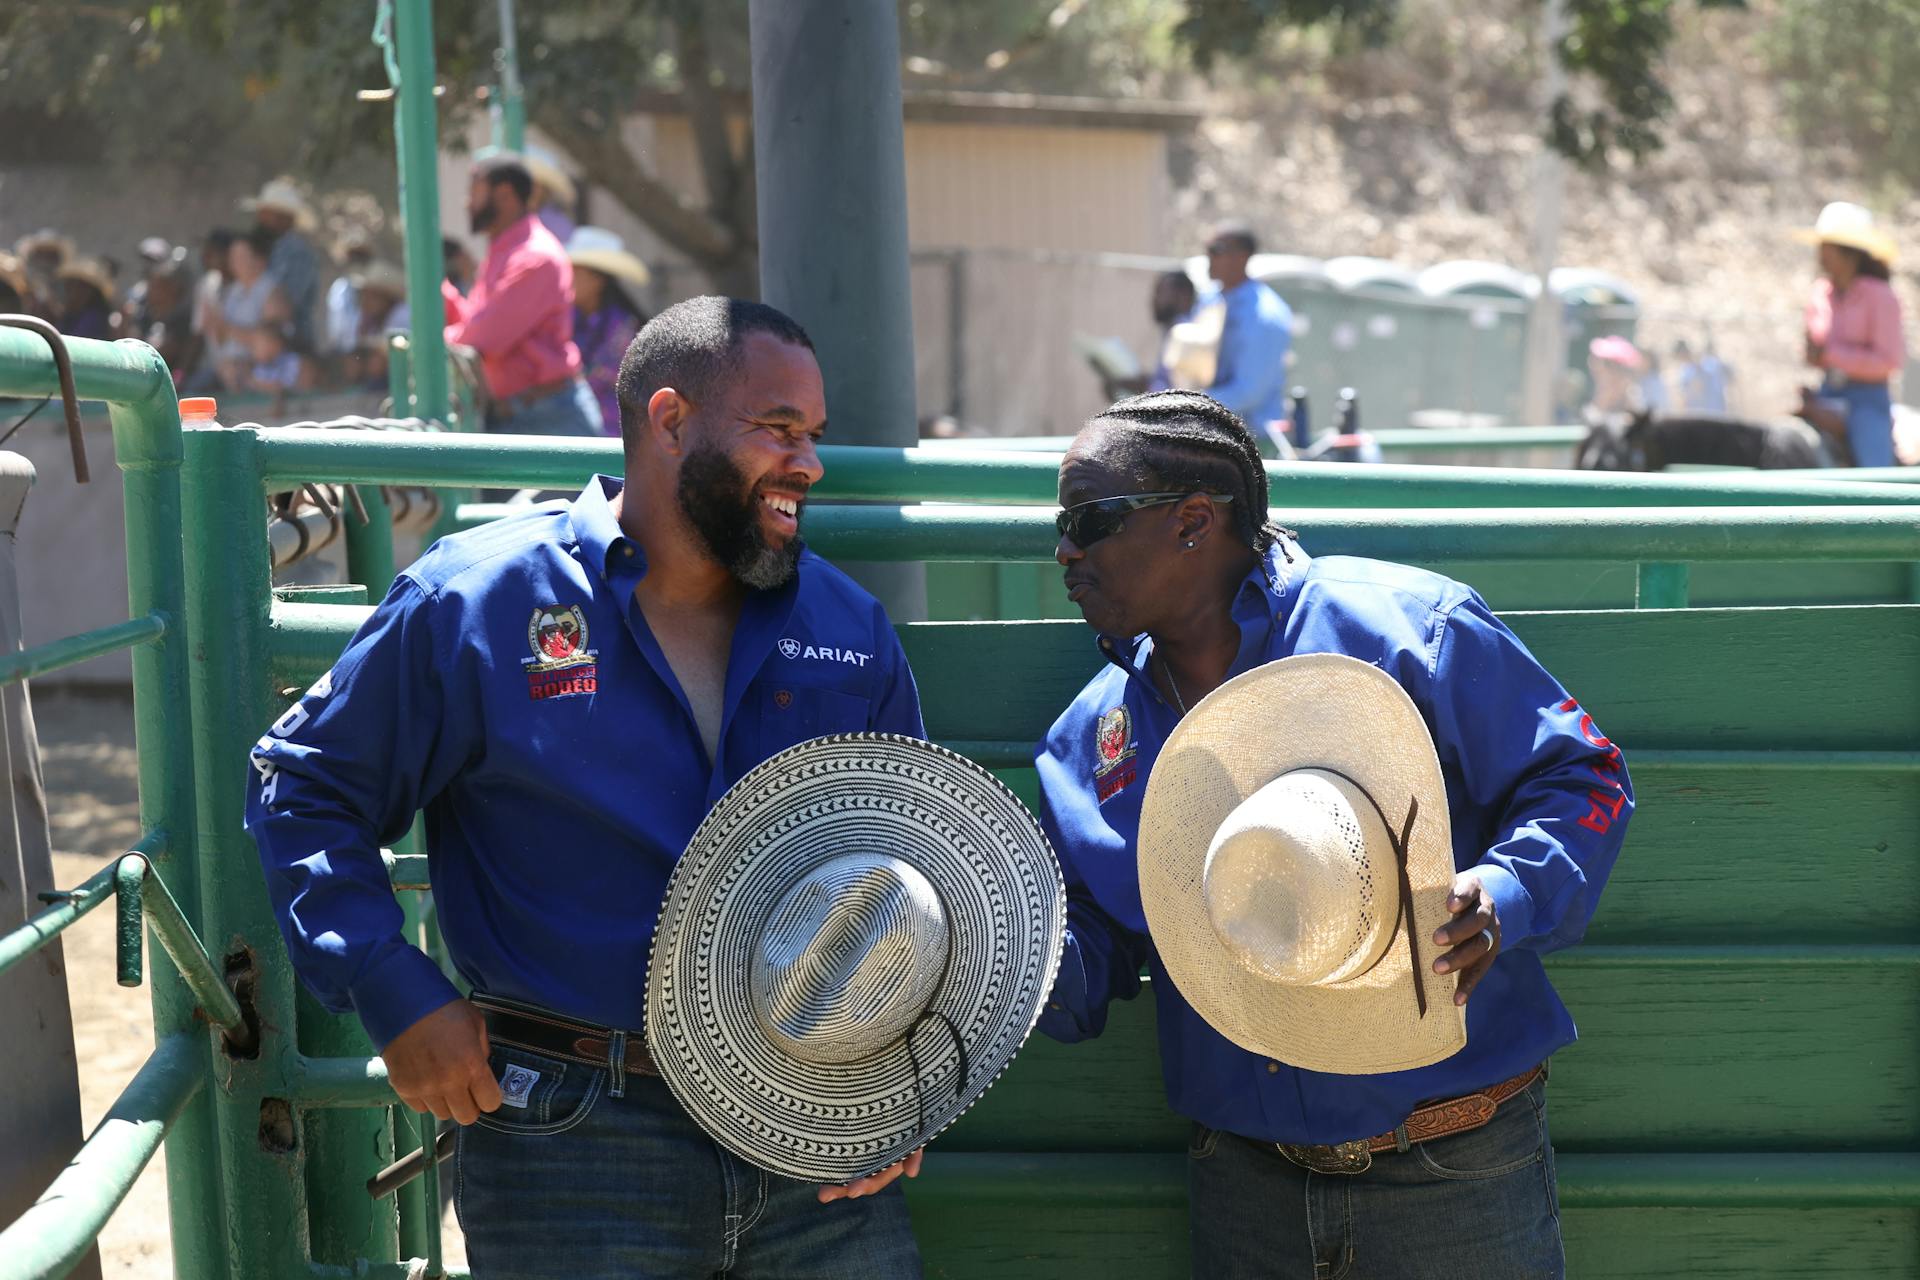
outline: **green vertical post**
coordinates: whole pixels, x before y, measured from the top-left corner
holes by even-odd
[[[449,408],[449,382],[440,285],[445,273],[441,245],[435,71],[430,0],[395,0],[395,40],[401,79],[396,94],[396,147],[401,211],[405,234],[405,251],[415,415],[445,421]]]
[[[346,545],[348,581],[365,587],[370,600],[376,603],[385,596],[395,577],[396,568],[391,508],[383,488],[377,485],[361,485],[357,487],[367,520],[363,523],[350,502],[342,513]]]
[[[393,415],[399,417],[415,416],[411,369],[411,346],[407,334],[396,332],[388,335],[388,359],[389,389]]]
[[[516,23],[513,0],[498,0],[499,44],[496,51],[497,93],[499,98],[495,142],[507,150],[522,152],[525,146],[525,115],[524,96],[518,68]]]
[[[131,651],[141,827],[163,833],[162,846],[152,860],[173,887],[183,911],[205,932],[204,881],[198,859],[189,666],[190,639],[183,555],[182,436],[174,385],[164,362],[152,349],[139,344],[136,350],[150,377],[151,389],[143,399],[110,405],[110,419],[123,485],[130,616],[158,613],[166,620],[167,634],[157,643]],[[217,1092],[204,1089],[186,1106],[166,1142],[172,1252],[176,1275],[239,1280],[230,1268],[225,1242],[236,1221],[221,1188]],[[180,1032],[193,1035],[202,1069],[211,1070],[213,1056],[224,1056],[215,1038],[196,1017],[193,997],[172,965],[158,964],[152,970],[151,994],[157,1044]],[[137,344],[115,344],[133,357]]]
[[[817,347],[835,439],[856,444],[911,446],[918,440],[897,10],[893,0],[750,0],[750,34],[762,296],[803,324]],[[843,566],[879,597],[897,621],[924,618],[927,609],[924,566],[901,564]]]
[[[1647,562],[1637,565],[1636,607],[1643,609],[1661,609],[1686,608],[1689,603],[1690,568],[1686,563]]]
[[[194,742],[193,755],[204,904],[201,933],[213,955],[249,958],[251,999],[262,1032],[256,1058],[224,1060],[215,1105],[219,1143],[216,1159],[227,1200],[222,1267],[204,1273],[239,1280],[300,1274],[307,1266],[312,1236],[333,1240],[345,1233],[324,1222],[310,1232],[307,1174],[310,1140],[284,1101],[287,1067],[297,1050],[294,981],[272,914],[254,846],[242,829],[250,747],[285,707],[272,686],[267,647],[271,600],[271,574],[257,436],[253,430],[213,428],[185,432],[183,499],[195,517],[185,528],[186,572]],[[175,1214],[200,1212],[204,1206],[188,1201]],[[202,1274],[183,1266],[181,1276]]]

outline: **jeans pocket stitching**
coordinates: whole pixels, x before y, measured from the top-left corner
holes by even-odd
[[[582,1122],[595,1104],[605,1083],[607,1073],[603,1070],[595,1070],[590,1077],[587,1088],[580,1101],[567,1116],[558,1121],[544,1121],[528,1124],[505,1124],[493,1118],[494,1113],[482,1113],[477,1121],[481,1126],[495,1132],[512,1135],[549,1136],[570,1130]]]
[[[1217,1149],[1221,1131],[1206,1126],[1195,1124],[1197,1134],[1205,1134],[1196,1142],[1194,1138],[1190,1138],[1187,1154],[1190,1160],[1203,1161],[1212,1157]]]
[[[1460,1169],[1440,1163],[1430,1150],[1431,1143],[1416,1144],[1414,1151],[1422,1168],[1433,1176],[1449,1180],[1463,1181],[1486,1180],[1510,1175],[1531,1165],[1544,1163],[1547,1142],[1543,1110],[1528,1089],[1527,1094],[1533,1126],[1533,1145],[1525,1155],[1485,1169]],[[1491,1123],[1497,1124],[1502,1117],[1497,1115]]]

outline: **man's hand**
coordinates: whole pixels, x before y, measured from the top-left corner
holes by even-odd
[[[1464,1005],[1472,991],[1490,968],[1500,949],[1500,925],[1494,900],[1485,890],[1476,871],[1470,870],[1457,874],[1446,905],[1454,919],[1433,934],[1435,945],[1452,948],[1433,961],[1432,969],[1437,975],[1458,971],[1459,975],[1454,1001],[1456,1005]]]
[[[465,998],[447,1003],[414,1023],[388,1044],[383,1054],[391,1085],[403,1103],[416,1112],[431,1112],[438,1120],[452,1119],[463,1125],[472,1124],[481,1112],[492,1112],[502,1105],[502,1096],[489,1068],[489,1041],[483,1017]]]
[[[821,1204],[847,1198],[857,1198],[876,1193],[904,1174],[908,1178],[918,1177],[924,1152],[923,1148],[913,1152],[906,1158],[876,1173],[844,1185],[824,1185],[819,1189],[818,1199]]]

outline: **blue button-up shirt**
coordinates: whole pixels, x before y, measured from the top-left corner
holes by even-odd
[[[1292,544],[1243,581],[1232,607],[1242,637],[1232,674],[1297,653],[1341,653],[1378,665],[1405,687],[1432,733],[1445,780],[1457,870],[1476,866],[1498,909],[1503,949],[1467,1003],[1467,1046],[1439,1064],[1403,1072],[1349,1077],[1298,1069],[1243,1050],[1216,1032],[1182,998],[1151,948],[1137,874],[1136,847],[1141,801],[1153,763],[1178,719],[1146,674],[1150,640],[1100,641],[1110,661],[1061,716],[1037,750],[1043,822],[1062,862],[1069,894],[1069,935],[1059,978],[1039,1027],[1069,1042],[1100,1034],[1109,1000],[1136,995],[1142,964],[1150,968],[1167,1094],[1173,1110],[1211,1127],[1266,1141],[1332,1143],[1388,1133],[1422,1101],[1460,1095],[1524,1072],[1576,1038],[1573,1021],[1544,974],[1541,955],[1580,939],[1620,847],[1633,801],[1619,751],[1471,589],[1427,571],[1350,557],[1312,559]],[[1103,714],[1123,704],[1135,735],[1131,768],[1101,772],[1096,730]]]
[[[1222,295],[1227,307],[1214,383],[1207,393],[1239,415],[1262,439],[1266,424],[1287,418],[1286,390],[1293,315],[1281,297],[1268,285],[1250,278]]]
[[[612,1027],[641,1027],[649,946],[670,871],[710,806],[744,773],[784,748],[822,734],[873,730],[925,737],[916,687],[882,606],[838,570],[806,551],[787,587],[748,593],[731,643],[718,762],[709,761],[688,702],[634,598],[647,557],[620,529],[610,504],[620,482],[597,476],[577,498],[444,539],[400,578],[327,675],[276,723],[255,749],[246,816],[294,967],[329,1010],[355,1009],[379,1046],[458,994],[429,958],[401,937],[402,918],[379,854],[423,811],[439,925],[460,975],[475,988]]]

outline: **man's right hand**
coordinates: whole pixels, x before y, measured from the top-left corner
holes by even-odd
[[[414,1023],[388,1044],[383,1054],[391,1086],[405,1105],[418,1112],[430,1112],[439,1120],[451,1119],[463,1125],[472,1124],[481,1112],[491,1112],[502,1106],[502,1097],[489,1065],[489,1041],[484,1019],[469,1001],[463,998],[451,1001]]]

